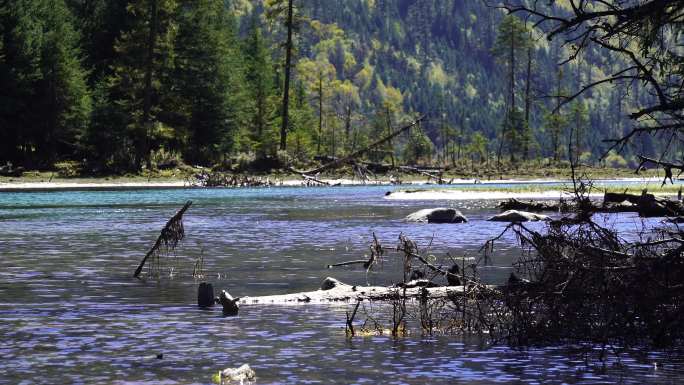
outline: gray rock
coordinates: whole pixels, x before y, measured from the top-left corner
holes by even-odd
[[[489,221],[510,222],[515,222],[538,221],[544,221],[549,220],[549,216],[522,211],[514,210],[509,210],[494,216],[489,219]]]
[[[345,285],[343,283],[336,279],[331,277],[327,277],[323,282],[321,285],[320,289],[323,290],[330,290],[341,285]]]
[[[237,368],[228,368],[220,371],[220,380],[221,384],[225,384],[238,383],[242,384],[245,382],[249,382],[255,379],[256,375],[253,369],[247,364],[243,364],[243,365]]]
[[[411,214],[406,217],[406,220],[410,222],[444,223],[464,223],[468,221],[466,217],[459,211],[451,208],[434,208],[432,209],[426,209],[420,210]]]

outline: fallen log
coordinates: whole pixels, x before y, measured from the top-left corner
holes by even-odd
[[[408,166],[399,166],[398,168],[402,171],[416,173],[428,177],[428,183],[432,178],[440,185],[445,184],[449,184],[454,180],[447,181],[442,178],[443,169],[430,169],[432,172],[427,171],[416,167]]]
[[[409,287],[365,286],[356,286],[343,283],[336,279],[329,277],[324,280],[320,290],[287,294],[251,297],[240,297],[239,302],[244,305],[255,304],[292,304],[349,302],[366,301],[389,301],[403,298],[416,299],[426,295],[430,299],[449,298],[455,295],[462,295],[467,286]],[[498,286],[486,286],[492,289]]]
[[[649,193],[645,190],[639,195],[626,193],[613,193],[605,192],[604,195],[603,211],[614,212],[619,212],[630,211],[630,206],[623,203],[628,202],[632,204],[634,212],[638,212],[641,217],[662,217],[666,216],[671,217],[680,216],[684,215],[684,206],[681,201],[677,201],[659,197]]]
[[[597,204],[592,202],[588,202],[589,207],[584,208],[592,212],[612,213],[625,212],[635,212],[644,217],[663,217],[684,216],[684,206],[681,201],[658,197],[645,191],[640,194],[605,192],[602,204]],[[499,204],[499,208],[506,211],[513,210],[518,211],[537,212],[550,211],[563,212],[578,211],[576,205],[569,204],[562,200],[557,204],[529,201],[521,201],[513,198]]]

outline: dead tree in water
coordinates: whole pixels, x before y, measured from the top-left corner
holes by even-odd
[[[327,267],[330,268],[342,266],[346,266],[356,264],[363,264],[364,269],[369,272],[373,266],[377,264],[382,262],[382,258],[384,253],[384,249],[378,240],[375,233],[373,231],[373,241],[369,247],[370,251],[370,256],[368,260],[355,260],[337,263],[328,265]]]
[[[291,170],[303,176],[310,175],[315,175],[329,169],[335,168],[354,161],[359,157],[370,150],[375,148],[384,143],[389,141],[403,132],[417,125],[421,121],[425,119],[425,115],[423,115],[414,121],[392,132],[388,135],[378,140],[363,148],[353,152],[345,157],[338,158],[315,169],[303,171],[292,169]]]
[[[182,219],[183,215],[193,202],[188,200],[183,207],[173,216],[166,223],[155,243],[142,260],[134,273],[134,277],[138,277],[149,257],[155,255],[158,257],[162,251],[161,247],[164,246],[167,254],[169,250],[174,250],[178,244],[184,237],[185,234]]]

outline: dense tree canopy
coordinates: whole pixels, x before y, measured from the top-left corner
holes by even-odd
[[[154,167],[161,157],[174,157],[199,166],[230,162],[232,158],[305,160],[317,155],[340,156],[354,151],[420,113],[429,118],[405,136],[400,136],[367,154],[373,161],[454,163],[469,160],[546,158],[553,161],[582,158],[586,162],[597,161],[610,144],[586,138],[590,132],[594,138],[635,138],[639,132],[681,128],[681,58],[671,46],[680,32],[674,21],[681,13],[681,3],[668,1],[645,1],[633,9],[619,1],[609,12],[586,1],[576,10],[563,1],[531,10],[511,0],[506,11],[478,1],[428,0],[270,1],[220,0],[148,0],[125,2],[66,0],[19,0],[0,4],[0,162],[47,169],[59,160],[78,160],[89,170],[107,172],[140,171],[142,167]],[[636,152],[655,152],[670,142],[667,137],[637,140],[622,153],[628,160]],[[542,38],[544,33],[567,36],[567,40]],[[573,58],[560,73],[557,63]],[[632,132],[629,117],[640,122]],[[634,22],[635,13],[648,23]],[[681,152],[682,146],[671,146],[670,151]]]

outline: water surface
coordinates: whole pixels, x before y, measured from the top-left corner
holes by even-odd
[[[385,337],[344,338],[345,305],[244,306],[237,318],[222,318],[219,309],[201,310],[196,307],[196,281],[190,276],[197,256],[204,255],[207,280],[239,297],[316,289],[327,275],[355,284],[388,284],[400,280],[400,258],[390,251],[382,269],[367,276],[360,268],[326,269],[327,264],[365,257],[374,231],[387,250],[394,248],[400,233],[407,234],[446,264],[445,255],[479,257],[478,250],[487,239],[500,233],[506,224],[484,221],[498,211],[494,201],[393,201],[382,198],[393,187],[357,187],[329,188],[197,189],[0,193],[0,383],[210,383],[214,371],[247,363],[257,371],[258,383],[386,383],[390,384],[455,383],[679,383],[684,374],[679,356],[637,351],[601,366],[566,348],[540,348],[521,351],[502,346],[486,346],[477,338],[411,336],[397,340]],[[173,257],[174,278],[135,280],[131,274],[167,219],[188,199],[194,202],[185,217],[186,238]],[[417,209],[440,206],[458,207],[470,220],[468,224],[442,225],[405,223],[402,218]],[[494,265],[481,270],[485,281],[496,284],[506,279],[516,255],[515,238],[506,235],[498,243]],[[630,213],[605,217],[606,222],[634,234],[645,222]],[[530,224],[540,230],[544,224]]]

